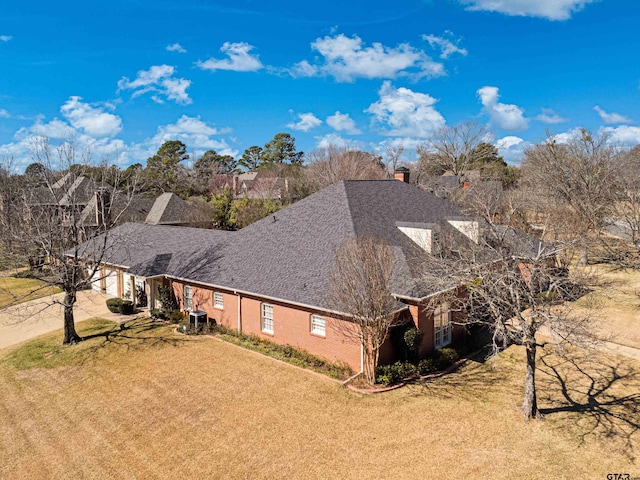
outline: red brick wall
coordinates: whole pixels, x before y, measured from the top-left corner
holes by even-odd
[[[439,301],[431,299],[430,303],[410,305],[409,310],[417,328],[423,332],[423,337],[419,351],[419,357],[429,356],[434,350],[434,325],[433,312]],[[465,315],[463,311],[452,311],[451,317],[452,327],[452,341],[456,341],[464,337],[467,328],[463,325],[465,321]],[[466,293],[461,289],[456,296],[461,299],[465,297]],[[444,297],[443,302],[448,301]]]
[[[208,318],[215,319],[217,324],[221,324],[228,328],[237,329],[237,314],[238,300],[236,295],[231,292],[223,290],[215,290],[223,293],[223,309],[213,307],[213,294],[214,290],[204,287],[190,284],[192,288],[192,301],[193,307],[190,311],[201,310],[207,312]],[[174,293],[181,307],[184,308],[184,298],[183,296],[184,284],[174,281],[173,284]]]
[[[361,366],[360,351],[360,345],[357,340],[345,337],[337,327],[342,321],[331,318],[321,313],[280,302],[266,301],[273,306],[274,334],[269,334],[261,331],[261,298],[241,296],[241,313],[242,331],[247,334],[253,334],[279,344],[287,344],[301,348],[315,355],[334,361],[341,361],[348,364],[355,371],[359,371]],[[223,293],[224,306],[222,310],[213,307],[213,290],[200,286],[192,285],[193,299],[193,310],[197,309],[206,311],[209,317],[229,328],[238,329],[237,306],[238,298],[232,291],[216,290]],[[310,317],[313,312],[326,319],[326,337],[315,335],[310,332]],[[183,306],[183,284],[174,280],[173,286],[176,297]]]

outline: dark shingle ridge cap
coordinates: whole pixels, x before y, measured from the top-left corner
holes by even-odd
[[[431,228],[435,225],[439,223],[435,222],[427,222],[429,223],[421,222],[406,222],[399,221],[395,222],[396,227],[420,228],[432,229]]]

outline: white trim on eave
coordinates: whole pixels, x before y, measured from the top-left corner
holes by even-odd
[[[246,297],[256,297],[267,300],[292,305],[315,311],[323,312],[333,315],[337,315],[341,317],[349,316],[349,314],[321,307],[270,296],[258,293],[251,292],[225,286],[212,284],[169,275],[162,275],[168,278],[178,281],[203,286],[209,288],[219,289],[234,292],[234,294],[240,294]],[[407,306],[398,309],[390,313],[391,316],[409,308]]]

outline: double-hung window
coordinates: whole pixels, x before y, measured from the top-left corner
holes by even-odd
[[[273,307],[272,305],[265,303],[261,304],[261,329],[263,332],[273,334],[274,332]]]
[[[312,314],[310,318],[310,325],[311,333],[317,335],[325,337],[326,333],[326,322],[324,318],[318,315]]]
[[[192,287],[188,285],[185,285],[184,288],[183,294],[183,298],[184,310],[188,310],[192,309],[193,301],[193,296]]]
[[[213,300],[214,308],[221,309],[225,308],[224,307],[224,301],[223,294],[220,292],[214,292],[213,295]]]
[[[437,350],[451,343],[451,311],[448,304],[443,303],[434,311],[434,345]]]

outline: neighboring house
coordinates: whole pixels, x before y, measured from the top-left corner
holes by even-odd
[[[413,325],[424,332],[420,353],[424,355],[451,342],[464,332],[462,313],[450,311],[446,302],[433,302],[438,289],[431,289],[420,282],[420,260],[439,251],[440,242],[466,243],[478,241],[482,227],[476,219],[464,215],[455,205],[401,181],[391,180],[359,181],[341,181],[239,231],[233,232],[153,225],[126,224],[111,231],[100,279],[96,279],[94,288],[104,288],[110,295],[130,296],[136,285],[145,289],[152,309],[158,307],[158,288],[171,286],[184,311],[203,310],[219,324],[278,343],[294,345],[331,360],[344,361],[356,370],[361,369],[362,355],[359,342],[341,334],[337,326],[341,321],[327,298],[336,248],[357,237],[375,236],[389,245],[394,255],[393,295],[397,300],[396,325],[403,328]],[[393,331],[381,352],[381,363],[394,361]],[[530,239],[529,248],[536,248],[535,239]]]
[[[191,206],[177,195],[171,192],[160,195],[154,199],[137,195],[127,199],[125,194],[112,196],[113,205],[108,206],[106,210],[110,211],[112,215],[116,215],[119,217],[111,219],[118,224],[129,222],[143,223],[151,225],[164,225],[209,227],[211,222],[199,222]],[[101,197],[97,192],[81,213],[79,223],[85,227],[97,227],[100,221],[100,216],[106,211],[101,208]]]
[[[60,217],[62,221],[67,221],[79,214],[91,201],[95,199],[96,192],[105,191],[105,187],[84,176],[79,176],[70,172],[64,175],[56,182],[50,186],[46,187],[37,187],[30,190],[29,195],[26,200],[29,208],[34,209],[39,209],[55,217]],[[106,188],[110,190],[110,186]]]
[[[502,182],[499,180],[489,180],[482,177],[482,170],[468,170],[463,175],[457,175],[450,171],[445,172],[443,175],[439,176],[434,175],[430,176],[422,176],[419,181],[421,188],[441,198],[447,199],[456,196],[464,195],[469,191],[475,189],[485,189],[489,188],[499,194],[502,190]]]
[[[235,199],[241,199],[246,198],[253,199],[266,200],[270,199],[275,200],[279,200],[285,197],[288,192],[288,179],[276,176],[272,174],[261,172],[247,172],[239,174],[232,174],[217,175],[212,184],[216,189],[220,189],[227,185],[232,191]]]

